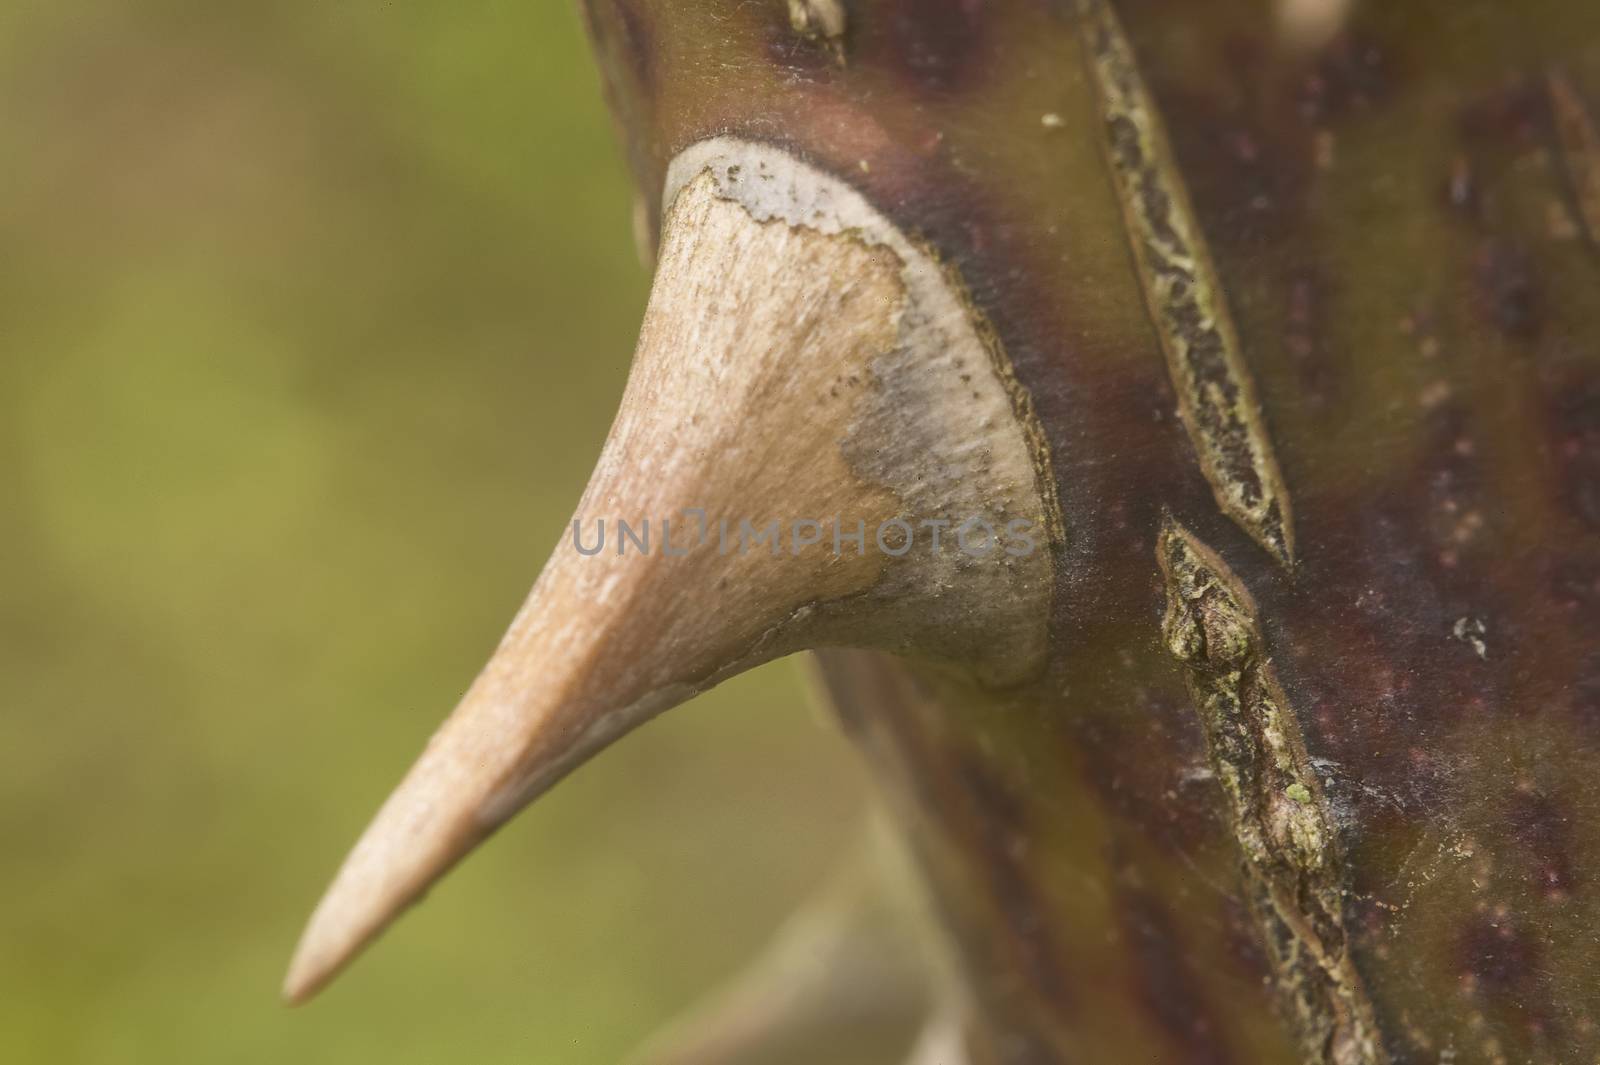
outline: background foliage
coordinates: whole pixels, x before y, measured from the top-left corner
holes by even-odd
[[[628,188],[571,5],[468,0],[445,4],[239,0],[227,4],[12,1],[0,6],[0,841],[0,1060],[22,1062],[609,1062],[751,950],[853,834],[858,781],[841,741],[807,717],[790,664],[739,680],[635,735],[518,820],[316,1004],[292,1013],[276,1004],[277,983],[298,929],[340,857],[485,658],[563,527],[618,398],[648,282],[631,249]]]

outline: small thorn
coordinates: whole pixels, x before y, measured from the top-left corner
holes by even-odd
[[[945,976],[936,952],[928,903],[916,886],[907,855],[885,826],[875,823],[825,885],[799,907],[774,934],[764,949],[723,987],[649,1039],[627,1059],[628,1065],[685,1065],[806,1059],[825,1047],[834,1052],[866,1029],[910,1032],[920,1016],[937,1004]]]

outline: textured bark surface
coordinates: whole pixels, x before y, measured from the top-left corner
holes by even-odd
[[[1264,0],[989,3],[847,2],[843,34],[797,30],[791,4],[588,0],[589,22],[653,233],[667,162],[691,143],[722,132],[779,143],[848,180],[959,273],[1030,395],[1046,431],[1064,523],[1047,668],[1029,683],[987,690],[955,673],[857,653],[830,654],[827,667],[844,716],[902,819],[961,954],[976,1010],[977,1060],[1190,1063],[1333,1061],[1583,1062],[1600,1055],[1600,853],[1589,825],[1600,804],[1600,383],[1600,253],[1595,186],[1600,167],[1600,6],[1581,2],[1468,0],[1357,4],[1329,35],[1292,32]],[[1155,173],[1182,188],[1256,401],[1240,409],[1257,416],[1292,508],[1293,558],[1223,509],[1196,415],[1151,291],[1164,280],[1140,250],[1084,15],[1117,21],[1165,139]],[[1304,752],[1281,796],[1229,797],[1218,740],[1193,663],[1209,636],[1173,652],[1173,572],[1157,553],[1169,513],[1253,620],[1246,656],[1227,667],[1264,678]],[[1339,937],[1313,932],[1333,969],[1359,980],[1382,1050],[1351,1058],[1328,997],[1297,1000],[1291,968],[1261,917],[1261,889],[1284,889],[1283,856],[1252,860],[1246,831],[1281,798],[1309,800],[1327,864],[1289,911],[1338,910]],[[1258,727],[1239,740],[1264,768],[1270,749]]]

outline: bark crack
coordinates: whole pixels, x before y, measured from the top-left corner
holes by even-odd
[[[1380,1065],[1387,1062],[1367,991],[1349,953],[1343,913],[1344,894],[1333,819],[1300,733],[1297,719],[1271,668],[1253,600],[1224,562],[1170,517],[1160,533],[1157,552],[1166,587],[1166,610],[1162,625],[1163,644],[1185,669],[1187,685],[1204,730],[1210,762],[1226,798],[1226,817],[1242,853],[1245,884],[1282,1000],[1300,1038],[1306,1061],[1315,1065]]]
[[[1149,311],[1157,331],[1179,402],[1180,414],[1220,509],[1287,567],[1294,563],[1294,540],[1289,500],[1225,295],[1154,104],[1141,78],[1134,53],[1107,0],[1081,0],[1080,32],[1103,117],[1104,146]]]

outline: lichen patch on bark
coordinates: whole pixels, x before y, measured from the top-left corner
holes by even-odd
[[[1089,70],[1102,110],[1105,149],[1149,311],[1163,348],[1184,424],[1195,447],[1200,464],[1221,509],[1286,566],[1294,563],[1294,540],[1289,500],[1224,292],[1157,111],[1138,70],[1136,58],[1107,0],[1081,0],[1079,25]]]
[[[1332,814],[1301,737],[1297,718],[1271,669],[1253,599],[1223,562],[1183,527],[1168,518],[1159,536],[1157,553],[1167,592],[1161,636],[1168,651],[1184,668],[1189,691],[1204,730],[1210,764],[1226,798],[1226,820],[1242,852],[1245,884],[1284,1005],[1302,1042],[1305,1060],[1316,1065],[1377,1065],[1387,1062],[1366,988],[1350,956],[1343,915],[1343,890]]]

